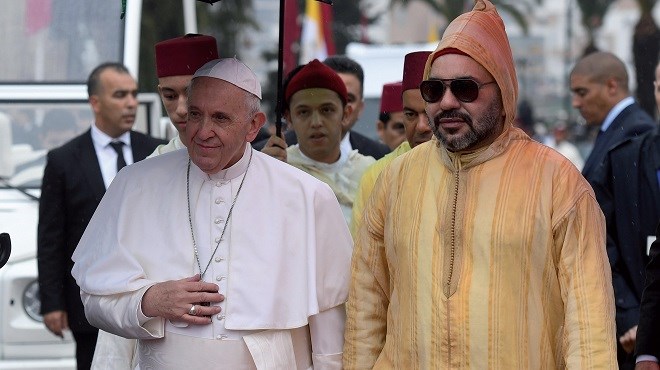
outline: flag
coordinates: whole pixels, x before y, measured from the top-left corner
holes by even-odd
[[[31,36],[40,31],[40,30],[49,26],[51,21],[51,0],[26,0],[25,25],[25,31],[26,35]]]
[[[283,30],[279,31],[283,33],[283,73],[285,77],[291,70],[297,66],[298,59],[298,55],[300,48],[299,43],[300,39],[301,29],[298,19],[299,19],[299,14],[297,0],[280,0],[280,6],[285,6],[284,15],[284,19]]]
[[[329,56],[335,54],[335,47],[332,32],[332,9],[330,5],[313,0],[306,0],[305,14],[302,28],[301,45],[300,63],[304,64],[314,59],[323,60]]]

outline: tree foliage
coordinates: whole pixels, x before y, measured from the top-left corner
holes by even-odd
[[[155,70],[155,64],[154,45],[159,41],[180,36],[184,34],[183,13],[182,1],[143,0],[140,48],[139,87],[140,91],[156,91],[158,82]],[[214,36],[217,40],[220,54],[224,56],[238,55],[237,50],[241,47],[237,43],[239,32],[247,27],[258,28],[257,24],[251,16],[252,0],[224,0],[212,5],[197,1],[196,6],[198,25],[198,32]]]
[[[184,29],[182,17],[183,9],[181,1],[143,0],[140,40],[139,61],[139,80],[138,82],[140,91],[156,91],[158,85],[155,66],[155,60],[154,45],[159,41],[180,36],[184,33]]]
[[[584,50],[583,55],[585,55],[598,49],[595,44],[595,38],[597,30],[601,27],[605,16],[609,7],[615,0],[577,0],[578,7],[580,8],[581,14],[581,23],[586,30],[588,35],[588,42]]]
[[[633,55],[636,74],[637,98],[643,109],[653,116],[656,111],[656,104],[654,94],[652,81],[655,80],[655,68],[658,63],[658,59],[660,51],[660,31],[652,16],[652,12],[657,0],[637,0],[640,11],[640,18],[634,29],[633,40]]]
[[[214,4],[213,6],[197,1],[197,8],[198,29],[200,33],[212,35],[218,40],[218,45],[221,55],[226,56],[230,56],[237,55],[240,47],[237,43],[240,32],[245,32],[246,28],[255,30],[259,30],[259,25],[252,17],[252,0],[225,0]]]
[[[365,17],[363,7],[366,2],[362,0],[353,1],[339,0],[333,2],[333,35],[335,42],[336,49],[338,54],[344,54],[347,45],[351,42],[364,41],[362,36],[362,31],[364,27],[374,22],[379,16]]]

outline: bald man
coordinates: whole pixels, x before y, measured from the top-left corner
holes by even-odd
[[[570,76],[573,106],[578,109],[588,124],[600,126],[599,133],[592,150],[584,165],[582,173],[595,190],[598,201],[606,217],[608,237],[608,255],[612,269],[616,306],[616,314],[617,338],[621,338],[626,332],[637,324],[639,316],[639,303],[643,278],[637,276],[641,268],[631,269],[631,263],[643,265],[639,248],[630,248],[633,237],[628,236],[628,242],[622,244],[615,232],[615,226],[610,199],[600,188],[608,188],[607,184],[614,180],[607,158],[609,151],[623,142],[641,135],[654,127],[654,121],[630,95],[628,84],[628,75],[624,63],[612,53],[604,52],[596,52],[588,55],[578,61]],[[618,342],[618,360],[620,368],[629,368],[635,365],[631,354]],[[634,221],[632,213],[618,215],[618,219],[624,218],[623,223]]]
[[[657,338],[659,324],[652,324],[652,320],[657,316],[657,299],[660,295],[645,287],[645,275],[647,284],[659,279],[644,271],[654,255],[649,249],[649,243],[656,234],[656,227],[660,218],[660,189],[657,185],[660,165],[660,127],[656,126],[655,129],[637,137],[625,140],[608,151],[601,168],[597,173],[593,185],[596,196],[606,217],[607,242],[608,254],[611,264],[617,307],[616,318],[618,341],[621,345],[619,353],[619,369],[632,369],[636,360],[645,359],[645,355],[652,355],[655,362],[660,355],[660,343]],[[642,338],[637,349],[639,358],[635,359],[632,353],[638,337]],[[656,70],[656,89],[660,81],[660,70]],[[637,334],[637,326],[639,322],[639,337]],[[655,299],[656,304],[649,305]]]
[[[573,69],[570,76],[570,86],[572,94],[572,106],[578,109],[588,125],[600,126],[600,130],[591,152],[581,172],[593,187],[595,173],[602,164],[608,150],[626,139],[637,136],[653,128],[654,124],[653,120],[632,97],[628,85],[628,74],[624,63],[614,54],[607,52],[597,52],[588,55],[579,60]]]

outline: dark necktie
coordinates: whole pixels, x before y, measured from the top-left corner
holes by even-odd
[[[117,172],[127,165],[126,164],[123,154],[122,146],[123,148],[124,143],[120,141],[110,142],[110,146],[114,149],[117,154],[117,163],[116,161]]]

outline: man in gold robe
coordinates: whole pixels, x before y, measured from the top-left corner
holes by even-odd
[[[616,368],[616,348],[614,342],[614,306],[610,272],[605,249],[604,219],[591,188],[572,163],[556,152],[535,142],[514,126],[518,85],[511,51],[501,18],[489,0],[477,0],[474,9],[450,23],[436,51],[429,56],[420,88],[435,138],[398,158],[383,171],[366,206],[353,255],[344,356],[344,369],[561,369]]]
[[[420,93],[419,86],[423,78],[424,66],[431,51],[415,51],[407,54],[404,59],[402,90],[403,118],[406,140],[391,152],[378,160],[366,170],[362,176],[353,205],[350,229],[353,236],[360,225],[365,204],[372,192],[379,175],[394,159],[420,144],[429,141],[433,136],[425,111],[425,103]]]

